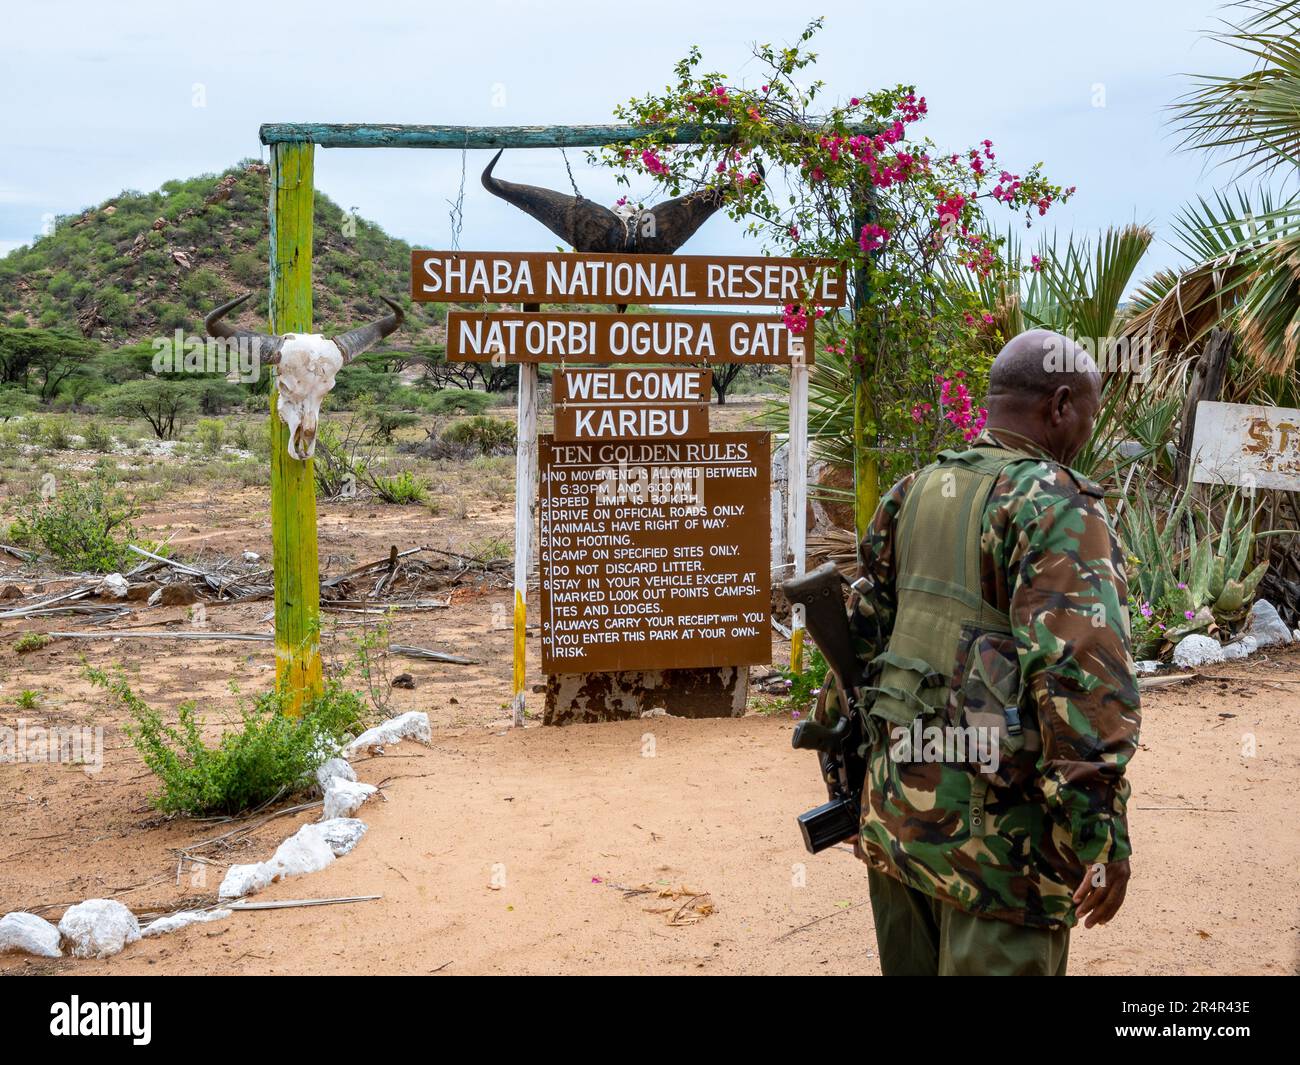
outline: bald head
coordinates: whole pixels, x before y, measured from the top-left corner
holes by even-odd
[[[990,371],[987,405],[989,414],[986,428],[995,432],[1000,428],[1027,439],[1064,464],[1069,464],[1087,443],[1100,405],[1101,376],[1089,352],[1068,337],[1046,330],[1029,330],[1011,339],[997,355]]]

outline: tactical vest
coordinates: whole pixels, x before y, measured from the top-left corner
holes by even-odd
[[[877,739],[899,727],[911,730],[919,715],[926,725],[980,725],[997,731],[1002,755],[1014,754],[1025,746],[1018,712],[1021,687],[1008,615],[984,600],[981,577],[981,523],[995,481],[1006,467],[1033,457],[1007,448],[981,448],[940,453],[939,461],[922,470],[907,491],[894,531],[896,614],[888,648],[873,661],[872,681],[867,687],[869,732]],[[985,794],[992,783],[1011,783],[973,770],[969,826],[972,835],[983,835]]]

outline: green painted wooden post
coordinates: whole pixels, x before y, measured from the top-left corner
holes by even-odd
[[[322,691],[316,499],[312,459],[295,460],[288,453],[288,428],[278,415],[275,387],[272,382],[270,402],[272,476],[271,481],[271,509],[274,561],[275,639],[277,688],[287,697],[285,705],[290,713],[299,714],[304,700]],[[270,332],[310,332],[312,328],[312,270],[314,145],[308,143],[277,143],[271,147],[270,238]]]

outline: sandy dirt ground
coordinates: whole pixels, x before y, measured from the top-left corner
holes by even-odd
[[[435,731],[430,748],[407,742],[356,764],[361,779],[382,785],[382,796],[362,809],[370,831],[354,852],[318,874],[271,886],[258,900],[380,895],[380,901],[250,913],[134,945],[102,962],[0,957],[5,973],[878,973],[864,869],[844,847],[814,858],[804,854],[793,816],[824,799],[811,754],[790,751],[791,717],[769,705],[736,720],[662,719],[561,728],[508,729],[509,592],[473,581],[454,591],[450,609],[400,616],[393,640],[473,654],[479,665],[457,666],[395,659],[391,672],[410,671],[417,687],[393,692],[394,708],[428,710]],[[1296,973],[1300,929],[1300,652],[1268,653],[1145,697],[1142,747],[1131,768],[1134,877],[1126,906],[1111,927],[1075,932],[1070,967],[1076,974]],[[215,865],[179,861],[178,852],[250,822],[201,822],[160,816],[147,804],[153,781],[121,731],[122,717],[83,678],[84,664],[124,665],[133,684],[158,707],[196,698],[212,728],[235,716],[232,679],[250,693],[267,688],[274,668],[271,648],[261,644],[65,641],[19,656],[9,649],[18,632],[84,628],[75,618],[0,624],[0,725],[103,725],[105,749],[102,772],[65,764],[0,765],[0,913],[22,908],[56,920],[66,906],[89,897],[115,897],[145,915],[213,901],[226,864],[263,859],[315,810],[276,818],[203,852]],[[320,524],[322,565],[333,573],[421,542],[458,549],[486,535],[510,535],[511,505],[487,501],[463,518],[432,517],[423,508],[323,505]],[[152,509],[139,524],[189,551],[270,553],[266,494],[251,489],[208,499],[200,490]],[[268,631],[269,602],[208,606],[208,625],[217,631]],[[184,608],[149,608],[116,626],[185,629],[192,624]],[[12,698],[26,688],[41,693],[37,708],[19,712]],[[0,587],[17,574],[16,564],[0,562]],[[528,709],[540,718],[542,695],[532,693]]]

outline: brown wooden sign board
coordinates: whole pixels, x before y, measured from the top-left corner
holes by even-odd
[[[710,363],[789,364],[797,358],[813,363],[812,328],[803,337],[788,330],[781,316],[738,314],[571,312],[453,311],[448,314],[446,356],[448,362],[536,363],[570,361],[586,363]]]
[[[842,306],[846,299],[845,268],[832,260],[743,256],[719,256],[433,251],[412,250],[411,296],[414,301],[445,302],[774,306],[814,304],[823,307]]]
[[[713,371],[699,368],[670,368],[602,367],[560,369],[553,374],[554,438],[564,442],[647,438],[679,440],[707,438],[709,430],[709,401]]]
[[[539,498],[542,666],[546,674],[767,664],[771,659],[769,525],[770,493],[770,434],[760,432],[720,433],[700,441],[627,441],[566,445],[545,434],[539,438],[540,494]]]

